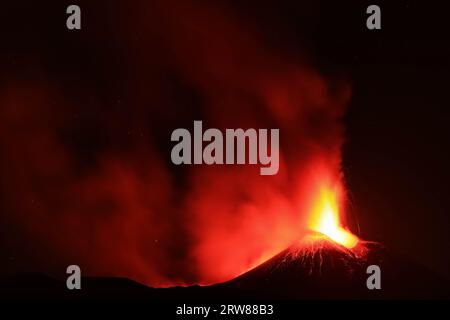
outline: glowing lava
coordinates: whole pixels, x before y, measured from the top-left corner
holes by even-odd
[[[319,197],[316,201],[309,223],[310,228],[315,231],[324,234],[337,243],[345,247],[350,249],[356,246],[359,240],[357,237],[341,226],[339,216],[339,200],[340,194],[339,189],[322,188],[320,191]]]

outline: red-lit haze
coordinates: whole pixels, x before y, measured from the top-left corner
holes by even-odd
[[[238,275],[284,249],[293,241],[301,238],[310,227],[310,219],[324,188],[342,188],[341,158],[344,130],[341,120],[350,95],[348,84],[327,79],[302,60],[301,54],[292,54],[274,45],[267,26],[249,22],[230,7],[204,2],[197,4],[163,1],[150,4],[143,2],[133,3],[107,13],[115,28],[105,41],[95,41],[106,37],[104,28],[93,26],[82,44],[96,62],[91,65],[89,72],[102,74],[96,78],[74,68],[68,76],[49,70],[35,59],[30,60],[39,76],[25,74],[0,87],[0,140],[3,211],[6,215],[4,228],[15,234],[10,244],[33,253],[34,268],[60,276],[64,274],[66,264],[79,264],[85,274],[105,276],[123,276],[154,286],[216,283]],[[280,170],[276,176],[260,176],[258,166],[200,166],[176,167],[170,161],[170,133],[179,126],[191,129],[194,120],[202,120],[205,127],[226,128],[280,128]],[[76,85],[66,79],[74,77]]]

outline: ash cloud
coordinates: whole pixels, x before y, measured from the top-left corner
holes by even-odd
[[[340,181],[340,164],[344,130],[341,120],[351,91],[347,84],[325,78],[302,60],[303,53],[294,54],[276,46],[268,33],[269,27],[241,13],[233,6],[207,2],[156,1],[151,4],[138,1],[114,6],[107,10],[92,4],[81,8],[102,16],[87,21],[80,35],[68,35],[45,29],[50,40],[62,40],[54,51],[32,44],[32,51],[14,47],[1,58],[14,57],[22,67],[11,67],[3,73],[0,90],[0,122],[2,244],[5,254],[4,272],[45,272],[64,277],[65,265],[77,264],[89,275],[128,277],[153,286],[205,284],[228,280],[283,249],[303,234],[308,211],[319,184]],[[260,176],[258,166],[174,166],[170,160],[170,133],[177,128],[191,128],[194,120],[202,120],[205,126],[217,128],[280,128],[280,170],[276,176]],[[55,52],[63,56],[54,59]]]

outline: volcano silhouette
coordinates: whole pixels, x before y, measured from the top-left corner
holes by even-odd
[[[239,296],[246,297],[271,298],[313,298],[358,297],[368,290],[366,284],[367,275],[366,270],[367,266],[381,261],[381,257],[374,257],[383,248],[375,243],[360,243],[350,250],[338,244],[322,234],[314,233],[295,243],[261,265],[228,282],[218,285],[226,290],[236,291]]]
[[[16,298],[27,297],[75,299],[110,298],[121,298],[130,299],[139,298],[161,300],[181,300],[185,301],[200,300],[247,299],[419,299],[450,298],[449,282],[431,271],[388,250],[379,243],[360,241],[353,249],[348,249],[338,244],[324,235],[317,233],[311,233],[267,261],[230,281],[209,286],[198,286],[163,288],[151,288],[123,278],[99,278],[91,277],[83,278],[83,290],[68,291],[64,284],[46,277],[35,276],[10,278],[2,281],[1,295]],[[367,267],[374,264],[381,268],[381,289],[368,290],[366,283],[368,278]]]

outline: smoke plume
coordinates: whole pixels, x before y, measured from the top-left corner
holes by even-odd
[[[33,32],[49,33],[31,42],[30,48],[16,47],[2,54],[2,61],[12,56],[19,65],[3,71],[0,85],[1,225],[3,248],[8,256],[5,271],[47,272],[62,277],[68,264],[78,264],[85,275],[128,277],[153,286],[208,284],[227,280],[238,275],[282,250],[304,234],[309,210],[321,185],[341,183],[340,168],[344,129],[341,121],[350,93],[348,85],[325,77],[316,70],[300,50],[278,45],[274,33],[283,29],[265,24],[233,6],[209,1],[136,1],[128,4],[115,5],[107,10],[93,4],[83,7],[83,29],[77,34],[55,31],[49,25]],[[261,176],[256,165],[204,165],[176,166],[170,161],[171,133],[176,127],[192,130],[193,120],[202,120],[206,128],[280,128],[280,169],[276,176]]]

